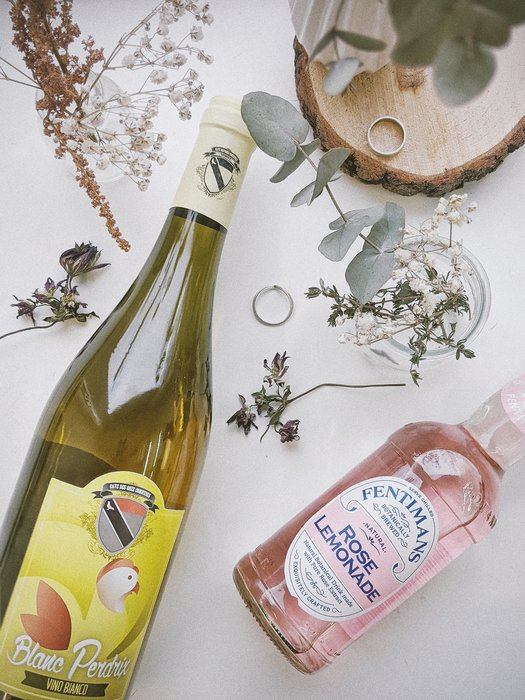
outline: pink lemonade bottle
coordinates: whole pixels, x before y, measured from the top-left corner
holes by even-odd
[[[495,525],[499,510],[501,480],[507,467],[525,455],[525,374],[496,393],[465,422],[458,425],[425,422],[409,424],[393,434],[387,442],[256,549],[242,558],[234,570],[234,580],[243,598],[263,628],[295,667],[308,674],[323,668],[369,628],[393,610],[475,542],[480,541]]]

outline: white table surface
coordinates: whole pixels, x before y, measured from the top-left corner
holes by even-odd
[[[278,653],[247,612],[231,581],[234,563],[404,424],[427,419],[456,423],[466,418],[485,397],[525,370],[524,345],[525,198],[523,194],[525,148],[510,155],[498,170],[466,188],[480,205],[473,224],[462,232],[465,244],[483,261],[491,281],[493,302],[487,326],[475,344],[477,359],[450,363],[425,373],[422,386],[373,391],[323,390],[300,402],[294,411],[301,420],[302,441],[288,446],[269,435],[261,445],[256,434],[246,437],[224,423],[237,407],[237,394],[255,391],[262,377],[262,360],[286,349],[292,358],[289,378],[296,393],[322,381],[359,382],[398,380],[400,376],[370,362],[354,347],[336,343],[337,331],[326,326],[327,308],[323,300],[307,301],[302,293],[321,278],[344,286],[344,264],[329,263],[315,249],[334,215],[329,199],[320,198],[310,208],[290,209],[287,203],[308,177],[301,173],[276,186],[268,181],[277,163],[256,151],[225,246],[216,291],[213,332],[214,422],[206,464],[155,622],[129,697],[134,700],[229,699],[383,698],[388,697],[471,700],[525,697],[525,594],[524,464],[509,472],[503,486],[504,505],[497,529],[485,541],[473,547],[383,622],[370,631],[329,668],[314,676],[302,676]],[[296,103],[293,74],[292,29],[285,0],[212,0],[215,23],[207,29],[203,46],[216,60],[201,71],[207,94],[190,123],[181,123],[166,103],[160,118],[168,134],[168,163],[153,176],[150,191],[142,194],[124,180],[104,186],[121,227],[134,246],[128,255],[117,249],[63,162],[55,161],[38,132],[32,90],[11,84],[0,83],[1,166],[0,331],[19,327],[10,295],[27,296],[49,276],[60,274],[56,256],[75,241],[93,241],[113,265],[81,282],[81,293],[104,319],[136,276],[163,222],[207,101],[213,94],[241,95],[256,89],[278,94]],[[41,409],[58,378],[100,322],[91,322],[22,334],[0,341],[1,511],[5,510]],[[75,0],[75,16],[85,34],[92,33],[99,44],[111,49],[121,33],[152,6],[147,0]],[[422,196],[403,198],[345,176],[336,187],[348,210],[390,200],[402,204],[415,225],[428,216],[436,202]],[[284,285],[295,298],[295,312],[290,321],[278,329],[261,326],[251,314],[251,298],[258,289],[273,282]],[[14,55],[2,6],[0,45],[2,54]]]

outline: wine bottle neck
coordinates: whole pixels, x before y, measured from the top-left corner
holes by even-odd
[[[214,97],[204,114],[196,143],[183,174],[178,190],[174,199],[173,206],[192,210],[217,222],[227,229],[228,228],[249,160],[255,145],[242,119],[240,111],[240,101],[235,98]]]
[[[471,417],[461,425],[468,430],[489,455],[505,470],[525,456],[525,374],[505,386],[483,403]]]

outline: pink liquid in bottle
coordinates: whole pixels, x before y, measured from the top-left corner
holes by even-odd
[[[496,393],[463,425],[448,425],[430,422],[410,424],[394,433],[387,442],[261,545],[241,559],[234,571],[234,580],[247,605],[267,633],[296,668],[309,674],[322,668],[373,625],[397,607],[472,544],[482,539],[496,523],[500,502],[500,483],[506,467],[525,454],[525,376]]]

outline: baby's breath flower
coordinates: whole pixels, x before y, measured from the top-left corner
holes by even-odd
[[[178,90],[174,90],[169,93],[169,98],[172,103],[176,105],[177,104],[181,102],[184,98],[182,91]]]
[[[164,38],[160,44],[160,48],[164,51],[168,53],[174,51],[176,47],[176,43],[170,38]]]
[[[191,119],[192,114],[191,113],[190,104],[191,103],[187,102],[180,107],[179,112],[179,117],[183,120],[187,120]]]
[[[199,41],[203,39],[203,32],[201,27],[195,25],[191,28],[190,35],[192,40],[195,41]]]
[[[123,66],[130,69],[132,68],[136,65],[137,61],[136,57],[132,54],[128,54],[123,57],[121,62]]]
[[[395,268],[392,272],[392,278],[394,281],[398,281],[406,279],[408,274],[408,269],[405,267],[401,267],[399,268]]]
[[[413,252],[404,248],[398,247],[394,252],[394,257],[398,263],[406,265],[413,259]]]
[[[151,72],[150,77],[151,82],[155,84],[160,84],[166,81],[168,77],[168,75],[166,71],[162,69],[156,69]]]
[[[416,292],[425,294],[431,290],[431,287],[428,282],[420,278],[414,278],[409,281],[409,285],[412,290]]]
[[[62,133],[68,136],[76,133],[78,126],[77,121],[70,116],[62,121],[61,125],[61,129]]]
[[[199,50],[197,54],[197,56],[198,60],[207,64],[211,64],[213,61],[213,57],[203,51]]]

